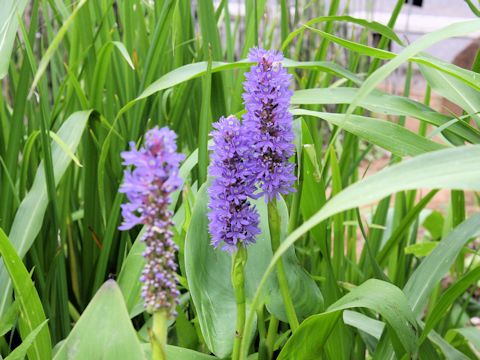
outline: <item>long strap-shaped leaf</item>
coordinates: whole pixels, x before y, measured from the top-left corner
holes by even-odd
[[[29,359],[51,359],[51,341],[48,327],[42,327],[40,331],[38,327],[45,324],[46,318],[40,299],[28,272],[10,242],[5,233],[0,228],[0,253],[13,285],[16,297],[19,302],[21,311],[20,324],[20,331],[22,339],[25,340],[34,331],[38,331],[28,351],[28,355]]]
[[[22,15],[28,0],[0,0],[0,7],[2,10],[0,13],[0,80],[7,74],[10,57],[18,28],[18,18]]]
[[[350,105],[347,110],[347,116],[353,113],[355,109],[366,96],[370,93],[389,75],[397,68],[406,61],[432,45],[435,43],[451,37],[464,35],[476,31],[480,30],[480,20],[473,20],[453,24],[434,32],[428,34],[422,37],[407,47],[393,59],[378,69],[370,76],[365,81],[360,88],[359,92]]]

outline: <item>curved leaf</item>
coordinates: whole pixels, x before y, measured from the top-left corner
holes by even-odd
[[[310,317],[302,323],[285,345],[278,358],[279,360],[296,358],[304,360],[320,359],[323,348],[337,322],[341,317],[343,310],[360,307],[367,308],[381,314],[390,325],[407,351],[413,353],[416,348],[416,337],[414,329],[416,325],[415,318],[402,291],[392,284],[374,279],[370,279],[347,294],[330,306],[326,312]]]
[[[444,146],[434,142],[410,131],[403,127],[392,122],[358,115],[351,115],[345,118],[344,114],[338,114],[300,109],[291,109],[292,115],[305,115],[317,117],[325,120],[353,134],[385,149],[400,157],[418,155],[423,153],[442,149]]]
[[[396,57],[379,68],[366,79],[362,85],[359,91],[348,108],[346,114],[347,116],[351,114],[363,99],[377,87],[386,77],[407,60],[434,44],[440,41],[451,37],[464,35],[479,30],[480,28],[480,20],[472,20],[458,23],[452,24],[437,31],[426,34],[400,52]]]
[[[286,238],[274,255],[263,275],[252,302],[253,307],[259,306],[260,298],[268,279],[274,268],[275,264],[288,249],[292,245],[313,227],[333,215],[346,210],[368,204],[374,201],[379,200],[393,193],[400,191],[421,188],[444,188],[470,190],[480,190],[480,145],[475,145],[452,148],[423,154],[412,159],[394,165],[348,187],[328,201],[324,207],[301,225]],[[251,310],[248,314],[245,329],[250,330],[253,324],[254,314]],[[246,345],[241,347],[246,350]]]
[[[390,115],[413,117],[439,127],[448,124],[452,119],[452,117],[439,113],[425,105],[405,97],[387,94],[379,91],[373,91],[359,103],[359,106],[376,113]],[[291,104],[305,105],[306,104],[348,104],[352,102],[359,90],[355,88],[340,87],[338,88],[315,88],[295,91],[292,97]],[[472,143],[480,143],[480,131],[465,122],[457,122],[448,126],[445,131],[453,133]]]

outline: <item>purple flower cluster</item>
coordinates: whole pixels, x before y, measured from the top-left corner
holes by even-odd
[[[139,224],[145,225],[145,231],[141,239],[147,244],[143,255],[147,261],[140,280],[143,284],[142,293],[146,309],[151,312],[165,310],[174,317],[179,294],[177,287],[175,254],[177,247],[173,240],[173,223],[172,219],[173,213],[167,208],[171,202],[171,193],[181,187],[182,181],[178,174],[180,161],[185,157],[176,152],[176,134],[172,131],[165,127],[160,129],[156,127],[146,133],[145,147],[136,150],[135,143],[130,143],[131,150],[122,152],[123,164],[127,166],[133,166],[133,170],[125,170],[124,181],[119,191],[126,194],[129,202],[122,205],[122,213],[124,220],[119,230],[128,230]]]
[[[289,89],[291,77],[280,63],[283,59],[282,53],[269,51],[259,48],[252,48],[249,55],[249,60],[256,63],[245,76],[244,87],[245,91],[243,95],[246,111],[243,122],[250,139],[257,177],[267,202],[280,194],[287,194],[294,191],[293,184],[296,179],[294,172],[294,164],[287,160],[294,154],[292,123],[292,116],[288,110],[292,93]]]
[[[255,191],[258,182],[267,201],[294,190],[293,185],[296,179],[294,173],[294,164],[288,161],[294,152],[292,125],[292,116],[288,110],[292,93],[289,89],[291,77],[281,65],[283,56],[278,52],[255,48],[250,51],[249,60],[256,63],[246,75],[244,99],[246,111],[242,125],[235,117],[222,118],[212,126],[216,129],[212,133],[214,144],[211,148],[211,165],[208,172],[213,178],[213,183],[209,190],[210,199],[209,228],[213,244],[216,248],[221,242],[225,242],[223,249],[234,250],[240,245],[244,246],[255,242],[255,237],[258,233],[259,215],[250,203],[248,198],[256,198]]]
[[[209,230],[212,237],[213,246],[217,247],[224,241],[223,250],[233,251],[240,245],[244,246],[255,242],[255,237],[260,232],[258,227],[259,221],[259,216],[254,207],[250,204],[248,197],[254,197],[255,187],[255,169],[251,161],[248,144],[248,136],[237,118],[231,116],[227,118],[223,117],[213,125],[215,130],[211,133],[213,140],[211,159],[211,164],[209,168],[209,175],[213,177],[212,184],[209,190],[210,201],[209,205],[210,211],[208,215],[209,221]]]

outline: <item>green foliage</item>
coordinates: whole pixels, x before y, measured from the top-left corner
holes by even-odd
[[[209,130],[220,115],[243,115],[242,86],[249,48],[256,45],[283,50],[286,57],[283,64],[294,76],[292,106],[295,132],[297,192],[277,201],[281,243],[277,251],[272,251],[265,199],[254,200],[261,217],[261,233],[248,251],[246,270],[247,321],[241,351],[242,359],[399,359],[412,358],[479,359],[479,333],[470,320],[480,316],[478,241],[480,225],[480,110],[479,55],[470,69],[463,69],[424,53],[430,46],[446,39],[480,31],[480,19],[452,24],[406,45],[393,28],[405,1],[398,0],[387,25],[350,16],[338,0],[328,2],[245,0],[239,16],[229,0],[192,2],[176,0],[22,1],[0,0],[0,195],[0,359],[151,358],[149,334],[153,321],[143,308],[139,278],[144,264],[140,228],[118,232],[123,194],[117,193],[124,176],[120,155],[130,141],[141,145],[145,131],[155,126],[169,126],[178,133],[178,147],[187,157],[179,171],[186,185],[173,195],[174,239],[178,246],[180,296],[177,319],[168,322],[167,359],[204,359],[229,358],[235,335],[236,308],[230,277],[231,255],[211,248],[207,227],[207,181]],[[281,258],[284,265],[289,294],[300,325],[291,327],[275,270]],[[406,66],[404,90],[393,95],[380,86],[392,73]],[[431,96],[446,98],[464,111],[459,115],[440,113]],[[414,81],[421,76],[426,83],[424,102],[410,96]],[[398,54],[386,50],[389,40],[402,48]],[[378,46],[372,47],[372,32],[381,36]],[[476,4],[466,1],[474,14],[479,14]]]

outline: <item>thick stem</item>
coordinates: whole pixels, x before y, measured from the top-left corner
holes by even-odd
[[[288,284],[284,268],[283,258],[276,263],[277,276],[282,296],[284,302],[288,320],[292,332],[294,332],[299,325],[299,324],[290,294],[288,287]],[[268,203],[268,217],[270,234],[273,253],[275,253],[280,245],[280,223],[281,221],[276,204],[276,200],[275,198]]]
[[[231,279],[236,301],[236,326],[233,350],[232,356],[232,360],[240,360],[240,347],[244,333],[244,329],[246,314],[245,285],[245,277],[244,270],[247,259],[247,251],[243,246],[239,246],[238,250],[233,254],[232,261]]]
[[[166,354],[167,332],[167,312],[164,310],[154,312],[153,317],[153,328],[151,334],[152,360],[166,360],[167,358]]]

